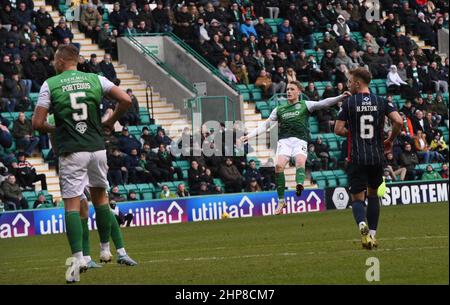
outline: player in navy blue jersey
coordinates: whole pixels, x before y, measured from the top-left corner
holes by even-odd
[[[369,71],[363,68],[359,68],[349,72],[349,89],[353,95],[344,101],[335,124],[335,134],[348,138],[348,161],[349,189],[351,196],[353,214],[362,236],[362,244],[364,248],[371,249],[378,246],[375,237],[379,218],[380,208],[380,201],[376,191],[383,182],[383,173],[385,160],[384,152],[392,150],[392,143],[401,130],[402,120],[394,105],[382,97],[370,93],[369,86],[372,77]],[[384,129],[385,115],[392,121],[392,133],[388,139],[384,140]],[[365,207],[366,191],[368,203],[366,212]]]

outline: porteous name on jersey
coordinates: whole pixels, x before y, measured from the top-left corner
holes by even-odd
[[[87,90],[91,89],[91,85],[88,83],[73,83],[75,84],[64,85],[62,86],[62,90],[63,92],[67,92],[79,90]]]

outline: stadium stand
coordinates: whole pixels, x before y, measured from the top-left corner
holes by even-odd
[[[448,162],[449,129],[448,124],[448,58],[444,59],[437,51],[436,31],[443,27],[448,29],[448,18],[444,19],[444,12],[448,12],[448,2],[443,0],[391,2],[381,0],[382,22],[367,22],[362,18],[367,8],[358,1],[342,1],[338,9],[335,1],[320,1],[323,10],[297,2],[280,1],[279,18],[271,19],[264,1],[166,1],[162,2],[148,1],[94,1],[94,5],[81,1],[82,22],[70,21],[77,7],[68,5],[66,1],[18,1],[3,1],[0,10],[0,68],[1,122],[13,135],[13,125],[20,112],[24,112],[27,119],[31,117],[41,82],[54,73],[50,62],[58,44],[70,42],[80,47],[80,68],[112,77],[123,90],[131,89],[136,101],[135,112],[139,119],[138,125],[127,125],[129,135],[139,143],[138,153],[146,152],[145,162],[136,166],[149,172],[139,174],[137,179],[119,169],[124,184],[118,185],[121,196],[135,190],[141,199],[159,198],[162,186],[166,184],[172,193],[176,193],[179,184],[184,183],[192,195],[199,191],[192,188],[191,159],[174,159],[168,169],[160,165],[163,160],[156,152],[159,143],[172,144],[170,139],[157,136],[158,131],[167,129],[174,120],[181,120],[180,130],[189,125],[188,119],[159,93],[153,91],[153,113],[147,108],[146,83],[125,66],[117,62],[117,38],[122,36],[151,33],[170,32],[204,58],[215,71],[232,80],[243,98],[244,119],[249,130],[266,118],[278,103],[285,101],[283,93],[272,95],[281,84],[291,80],[300,80],[305,88],[304,97],[313,100],[336,95],[345,90],[345,71],[357,66],[366,66],[375,76],[370,89],[375,93],[384,96],[389,94],[396,105],[405,115],[405,125],[401,137],[397,140],[393,153],[399,164],[405,141],[414,144],[414,135],[421,129],[427,136],[422,149],[435,150]],[[310,118],[311,142],[319,160],[317,167],[309,173],[311,183],[323,187],[346,186],[346,141],[331,132],[338,108],[316,114]],[[59,183],[56,168],[56,160],[45,136],[34,133],[41,141],[29,160],[38,173],[46,173],[48,190],[43,193],[47,201],[60,202]],[[220,178],[218,164],[224,161],[201,158],[195,161],[212,171],[211,178],[201,171],[199,180],[207,183],[211,192],[220,192],[228,187]],[[0,147],[1,179],[14,172],[17,144],[14,140],[11,146]],[[410,90],[395,90],[387,80],[391,65],[395,65],[399,76]],[[249,156],[232,159],[240,175],[247,178]],[[23,189],[23,195],[31,209],[40,193],[39,182],[33,191]],[[273,153],[264,147],[256,162],[260,172]],[[21,2],[27,3],[26,10],[33,10],[31,20],[25,20],[16,14]],[[267,77],[274,85],[266,88],[259,86],[258,79],[261,70],[268,71]],[[295,169],[289,168],[286,176],[287,186],[292,187],[295,183]],[[170,177],[171,168],[179,169],[183,175],[183,181],[174,181]],[[419,157],[419,164],[413,166],[419,179],[427,164]],[[447,171],[445,163],[440,161],[431,164],[434,169]],[[130,163],[131,157],[122,152],[124,165]],[[115,130],[118,143],[122,129],[119,124]],[[104,101],[104,113],[112,105],[111,101]],[[284,72],[277,76],[276,69],[282,65]],[[141,137],[144,127],[149,128],[149,134]],[[271,188],[270,182],[260,186],[266,190]],[[92,8],[96,17],[91,19],[88,13]],[[110,53],[112,66],[104,58]],[[115,144],[114,133],[110,139],[112,148]],[[248,181],[243,179],[241,189],[247,186]],[[12,14],[5,9],[9,4],[12,8]],[[41,204],[41,208],[53,205]],[[410,101],[412,108],[405,106]]]

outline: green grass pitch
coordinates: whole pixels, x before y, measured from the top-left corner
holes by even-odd
[[[245,219],[228,219],[217,221],[123,229],[127,251],[140,264],[134,268],[111,263],[100,269],[92,270],[82,274],[80,284],[366,284],[366,258],[377,257],[380,263],[380,281],[371,283],[390,284],[449,284],[449,203],[406,206],[382,207],[378,237],[380,245],[378,250],[368,251],[361,248],[359,235],[350,210],[307,214],[260,217]],[[65,260],[70,254],[65,235],[56,235],[0,240],[0,284],[65,284]],[[98,232],[91,232],[92,257],[98,261]]]

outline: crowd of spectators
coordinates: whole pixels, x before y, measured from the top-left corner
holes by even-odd
[[[103,75],[116,84],[120,83],[111,60],[117,60],[117,38],[123,35],[163,32],[173,32],[190,45],[216,67],[230,81],[242,84],[253,84],[262,89],[265,98],[285,92],[287,83],[292,80],[309,81],[304,91],[305,98],[317,100],[342,93],[346,88],[346,72],[350,69],[362,66],[370,70],[375,78],[386,79],[388,94],[398,94],[407,101],[400,111],[404,119],[404,127],[392,152],[387,155],[386,179],[396,180],[438,177],[428,169],[423,173],[415,168],[418,163],[448,162],[448,148],[438,127],[448,125],[448,110],[441,95],[448,93],[448,57],[444,61],[437,52],[437,30],[448,27],[448,1],[442,0],[425,1],[421,0],[398,1],[380,0],[382,20],[368,21],[364,17],[372,2],[325,0],[318,1],[236,0],[154,1],[140,0],[98,1],[71,1],[80,5],[78,28],[107,52],[99,62],[95,53],[88,60],[80,56],[78,70]],[[273,160],[269,160],[268,166],[257,169],[255,161],[247,162],[246,154],[250,148],[237,143],[231,150],[245,152],[240,156],[227,157],[205,156],[186,158],[191,166],[186,175],[175,163],[170,151],[173,142],[161,129],[154,136],[144,127],[139,140],[128,133],[128,126],[140,125],[138,101],[130,88],[127,92],[133,100],[133,106],[116,125],[114,130],[105,130],[105,142],[108,150],[109,180],[113,186],[128,183],[152,183],[161,190],[160,197],[181,196],[212,193],[268,190],[274,188],[273,173]],[[0,1],[0,112],[22,112],[32,111],[30,93],[37,93],[45,80],[55,74],[52,62],[58,45],[72,43],[76,45],[71,26],[62,15],[56,25],[44,6],[34,11],[34,2],[30,0]],[[27,164],[26,158],[32,155],[37,147],[41,149],[49,147],[48,138],[33,133],[28,119],[22,113],[9,130],[10,123],[1,118],[0,131],[0,167],[2,176],[2,196],[12,208],[26,207],[21,191],[33,188],[37,180],[45,190],[47,180]],[[308,167],[314,170],[336,169],[345,159],[345,147],[340,158],[333,157],[320,137],[309,148]],[[320,132],[332,132],[338,107],[320,111],[316,114]],[[105,98],[102,103],[102,116],[110,116],[115,103]],[[172,194],[165,182],[187,180],[186,185],[179,184],[178,191]],[[416,34],[432,48],[424,50],[410,38]],[[314,81],[325,81],[329,82],[321,95],[315,86]],[[267,22],[267,18],[280,18],[276,33]],[[21,155],[7,152],[13,138]],[[361,44],[353,38],[352,32],[360,32],[363,38]],[[46,0],[48,4],[59,10],[59,0]],[[225,186],[225,190],[214,183],[214,178],[221,178]],[[448,176],[448,167],[444,164],[440,176]],[[313,33],[322,33],[323,37],[317,42]],[[426,93],[430,93],[426,99],[421,96]]]

